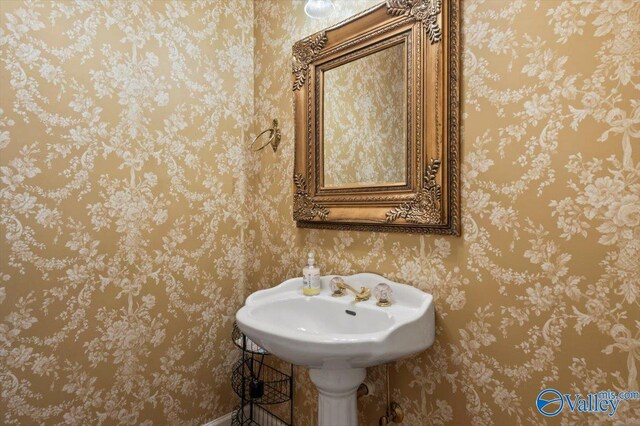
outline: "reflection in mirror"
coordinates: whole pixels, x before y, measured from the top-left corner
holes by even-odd
[[[324,72],[323,127],[324,187],[361,186],[404,184],[407,180],[406,163],[407,152],[406,93],[407,81],[405,43],[400,43],[331,69]]]

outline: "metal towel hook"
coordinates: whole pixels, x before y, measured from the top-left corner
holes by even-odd
[[[272,145],[271,146],[274,152],[276,152],[281,140],[281,132],[278,126],[278,120],[273,118],[272,124],[272,128],[268,128],[257,135],[253,140],[249,147],[252,151],[256,152],[260,151],[268,145]],[[269,138],[266,143],[255,149],[254,150],[254,146],[257,140],[263,135],[269,132]]]

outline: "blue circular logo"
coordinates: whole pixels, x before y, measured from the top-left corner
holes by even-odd
[[[536,401],[536,405],[539,412],[545,416],[551,417],[555,416],[561,412],[564,405],[564,401],[561,394],[557,390],[553,389],[545,389],[538,394]]]

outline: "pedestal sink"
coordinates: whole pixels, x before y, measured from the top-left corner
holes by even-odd
[[[332,297],[329,283],[334,276],[321,277],[321,293],[317,296],[303,296],[302,291],[302,278],[290,279],[275,287],[253,293],[236,315],[238,327],[251,339],[276,356],[297,365],[308,367],[311,379],[319,391],[319,426],[357,426],[356,392],[365,377],[365,368],[395,360],[424,350],[433,344],[435,333],[435,322],[433,300],[431,295],[411,286],[390,281],[376,274],[362,273],[343,277],[346,283],[357,289],[364,286],[372,290],[379,283],[389,284],[393,292],[392,305],[388,307],[377,307],[375,297],[355,303],[352,293],[342,297]]]

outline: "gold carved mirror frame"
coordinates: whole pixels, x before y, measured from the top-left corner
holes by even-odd
[[[459,0],[389,0],[347,20],[295,43],[293,47],[293,86],[295,106],[295,131],[294,198],[293,215],[298,227],[393,232],[428,233],[460,235],[460,143],[459,139],[460,103],[460,15]],[[395,185],[360,185],[328,188],[323,186],[323,90],[324,72],[339,64],[349,62],[398,43],[405,43],[407,84],[406,101],[406,182]]]

